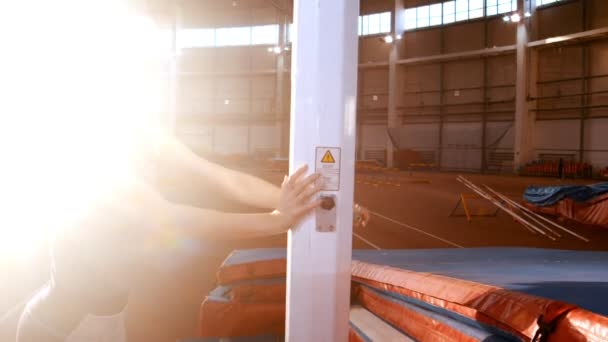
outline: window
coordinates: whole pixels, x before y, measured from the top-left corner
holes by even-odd
[[[422,6],[417,8],[417,26],[418,28],[425,27],[429,26],[429,6]]]
[[[484,8],[483,0],[469,0],[469,19],[479,18],[484,16],[484,11],[483,6]]]
[[[251,27],[232,27],[230,28],[220,28],[216,29],[216,46],[234,46],[251,45]]]
[[[410,8],[405,10],[405,16],[404,21],[405,19],[405,30],[414,29],[417,27],[416,23],[417,19],[416,8]]]
[[[492,16],[498,14],[497,0],[486,0],[486,15],[488,16]]]
[[[177,38],[177,46],[180,48],[210,47],[215,46],[215,29],[209,28],[211,29],[182,29],[178,31]]]
[[[279,25],[260,25],[262,26],[245,27],[213,28],[179,29],[177,37],[177,44],[178,48],[196,48],[207,47],[230,46],[265,45],[276,45],[279,41]]]
[[[369,34],[379,33],[380,31],[380,15],[370,15],[368,20],[369,20],[368,26]]]
[[[287,32],[288,42],[292,43],[294,38],[295,34],[293,23],[290,23],[287,28]]]
[[[365,35],[369,34],[369,16],[362,16],[360,17],[361,25],[361,35]]]
[[[411,30],[413,29],[452,23],[462,21],[513,12],[517,10],[517,0],[452,0],[433,4],[405,9],[405,30]],[[555,2],[561,0],[535,0],[543,4]]]
[[[536,2],[536,6],[540,6],[552,3],[558,2],[561,0],[537,0]]]
[[[459,21],[468,20],[468,0],[456,0],[456,21]]]
[[[359,35],[361,36],[377,34],[384,33],[390,33],[392,24],[391,23],[391,12],[383,12],[374,14],[359,16]]]
[[[508,13],[517,10],[517,1],[507,0],[498,0],[498,14]]]
[[[251,28],[251,45],[273,45],[277,44],[279,36],[279,25],[264,25],[262,26],[255,26]]]
[[[381,26],[380,28],[381,32],[387,32],[385,33],[391,32],[392,23],[391,22],[391,12],[385,12],[380,14],[380,22]]]
[[[430,25],[432,26],[441,25],[442,23],[442,5],[440,2],[439,4],[435,4],[430,6]]]
[[[405,10],[405,30],[409,30],[413,29],[426,27],[440,25],[442,24],[442,9],[443,5],[440,3],[436,4],[411,8]]]
[[[444,24],[451,23],[455,22],[455,1],[449,1],[443,3],[443,22]]]

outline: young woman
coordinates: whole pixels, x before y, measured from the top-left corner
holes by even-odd
[[[15,155],[16,160],[25,155],[30,156],[31,165],[16,164],[16,175],[33,190],[30,213],[62,219],[53,232],[51,242],[51,274],[48,282],[26,306],[19,323],[17,342],[74,342],[81,341],[125,342],[123,317],[134,275],[153,259],[162,258],[164,250],[156,241],[167,235],[206,240],[244,239],[285,233],[318,206],[319,177],[303,167],[285,179],[280,188],[250,175],[228,169],[199,157],[168,134],[163,133],[162,126],[146,105],[159,100],[148,92],[157,65],[136,49],[146,40],[139,35],[141,30],[127,14],[106,5],[117,1],[68,1],[63,9],[60,0],[53,3],[33,24],[41,26],[35,32],[41,42],[52,42],[53,54],[24,66],[40,68],[31,81],[12,84],[12,90],[24,84],[23,93],[32,99],[13,108],[16,118],[27,117],[23,127],[40,130],[29,149],[14,143],[11,148],[22,148]],[[263,213],[230,213],[173,203],[164,198],[147,180],[157,162],[186,170],[214,188],[213,192],[244,205],[266,209]],[[367,212],[356,206],[362,226],[368,221]],[[20,81],[30,74],[17,72]],[[26,8],[23,20],[33,13]],[[39,170],[32,177],[28,176],[30,170]]]
[[[282,187],[278,188],[259,179],[223,168],[192,156],[186,149],[175,144],[176,155],[214,183],[228,196],[241,203],[263,208],[276,208],[265,213],[247,214],[227,213],[170,203],[158,194],[155,189],[143,183],[135,183],[114,193],[68,227],[55,234],[52,249],[53,264],[50,282],[28,304],[20,320],[18,342],[54,341],[124,341],[123,311],[127,303],[132,277],[148,262],[162,255],[163,251],[152,243],[169,231],[172,235],[207,240],[250,238],[284,233],[317,206],[319,202],[312,200],[318,190],[317,175],[305,175],[307,168],[302,168],[284,181]]]
[[[245,214],[221,212],[171,203],[158,194],[154,188],[142,182],[135,182],[116,191],[101,201],[85,215],[55,236],[52,251],[53,262],[50,282],[28,303],[20,321],[18,342],[50,341],[99,341],[116,342],[125,341],[124,314],[133,275],[152,259],[162,256],[163,251],[150,242],[169,232],[173,235],[206,240],[243,239],[280,234],[293,227],[320,203],[313,198],[319,190],[318,174],[306,175],[307,168],[303,167],[285,179],[280,188],[257,178],[219,166],[198,157],[176,141],[167,137],[162,146],[163,160],[173,165],[180,164],[212,183],[223,195],[240,203],[259,208],[274,208],[265,213]],[[356,206],[357,221],[365,225],[369,217],[366,211]]]

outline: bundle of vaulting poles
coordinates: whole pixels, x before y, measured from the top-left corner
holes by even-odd
[[[551,240],[555,241],[563,236],[561,235],[565,233],[570,235],[585,242],[589,242],[590,240],[555,222],[537,213],[493,189],[486,185],[483,185],[483,188],[478,186],[461,175],[458,175],[457,180],[478,195],[487,200],[509,215],[517,222],[533,234],[539,234]]]

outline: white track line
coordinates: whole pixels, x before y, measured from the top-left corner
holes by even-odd
[[[452,246],[459,248],[466,248],[462,246],[442,238],[412,226],[395,220],[385,216],[372,211],[370,211],[371,214],[379,217],[398,225],[408,229],[410,229],[420,233],[436,239],[441,241]]]
[[[359,239],[377,250],[381,250],[381,248],[374,244],[369,241],[358,234],[354,232],[353,231],[353,235]]]

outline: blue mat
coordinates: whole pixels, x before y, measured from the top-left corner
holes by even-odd
[[[531,186],[527,188],[524,194],[524,199],[530,203],[539,206],[550,206],[565,198],[570,198],[577,202],[585,202],[598,196],[608,193],[608,182],[584,186]]]
[[[395,267],[420,272],[427,272],[496,286],[550,299],[568,302],[597,313],[608,316],[608,252],[594,252],[525,248],[473,248],[469,249],[391,250],[353,250],[353,259],[365,262]],[[286,258],[286,249],[258,249],[233,252],[226,264],[236,264],[264,260]]]
[[[408,309],[424,316],[431,318],[436,321],[451,327],[476,340],[486,342],[499,342],[520,341],[520,339],[508,333],[498,329],[452,312],[443,309],[439,309],[423,302],[393,293],[389,295],[375,289],[367,287],[367,288],[383,299]]]

